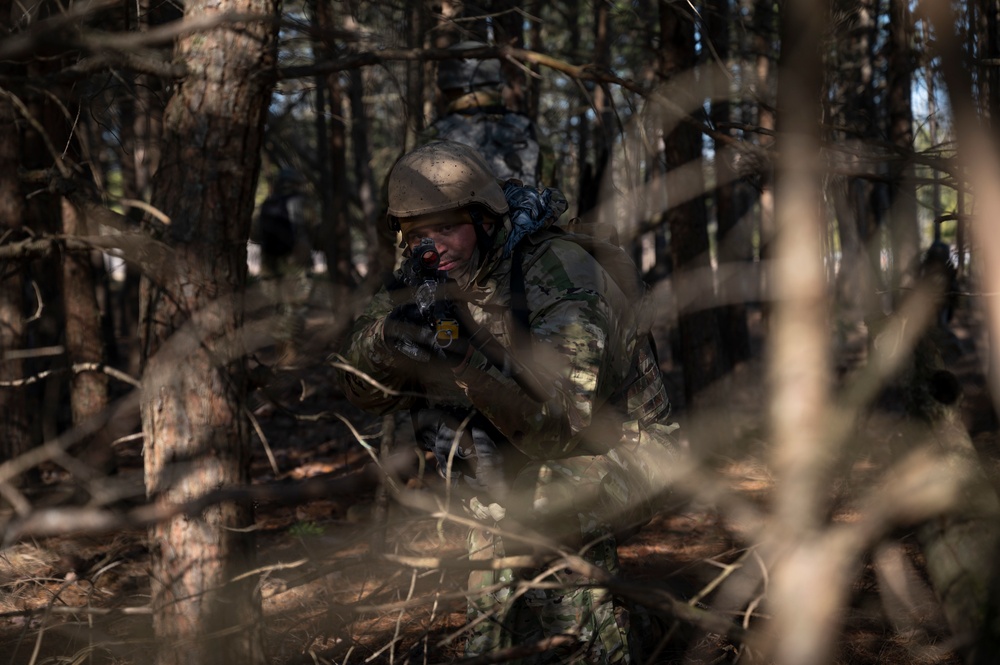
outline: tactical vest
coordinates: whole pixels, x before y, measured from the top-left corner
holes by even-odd
[[[636,421],[643,427],[666,418],[670,411],[670,405],[660,369],[652,331],[652,308],[645,305],[648,288],[631,258],[621,247],[589,235],[566,232],[556,227],[552,227],[529,235],[531,242],[538,243],[550,239],[562,239],[572,241],[588,252],[601,266],[619,288],[635,306],[637,326],[637,341],[629,375],[610,400],[610,404],[627,414],[627,419]],[[519,341],[523,348],[531,348],[527,341],[530,315],[526,300],[522,248],[520,243],[514,250],[510,283],[512,312],[517,333],[525,337]]]

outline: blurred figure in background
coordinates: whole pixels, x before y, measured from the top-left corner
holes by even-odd
[[[550,173],[543,174],[543,166],[551,171],[552,161],[547,152],[540,144],[538,131],[534,123],[526,116],[505,107],[502,94],[504,83],[499,59],[456,58],[441,61],[438,67],[437,86],[442,97],[444,113],[422,136],[421,145],[437,139],[455,141],[475,148],[484,158],[498,179],[505,181],[512,178],[531,188],[554,184]],[[457,52],[486,47],[484,42],[464,41],[450,47]]]
[[[313,262],[305,178],[294,169],[283,168],[271,179],[270,192],[255,215],[252,239],[260,245],[261,262],[260,273],[261,289],[269,309],[274,316],[273,335],[278,345],[279,359],[287,359],[295,351],[296,339],[304,329],[306,308],[311,291]]]

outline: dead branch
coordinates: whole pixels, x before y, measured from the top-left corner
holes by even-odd
[[[280,505],[293,505],[333,496],[351,497],[374,487],[377,480],[377,472],[368,467],[349,475],[335,478],[319,477],[293,483],[275,483],[250,487],[227,488],[214,491],[186,502],[176,504],[154,503],[123,511],[88,507],[63,507],[31,511],[27,516],[10,521],[5,530],[3,544],[7,546],[23,538],[79,534],[95,535],[148,526],[181,515],[196,516],[210,506],[231,502],[268,502]],[[0,478],[8,474],[3,473],[6,464],[0,467]]]
[[[35,23],[30,29],[5,39],[0,45],[0,60],[17,60],[29,57],[45,47],[55,47],[62,51],[81,50],[97,53],[112,51],[126,52],[158,46],[170,45],[176,38],[197,32],[204,32],[225,25],[249,22],[274,21],[272,16],[232,12],[181,19],[143,32],[111,33],[96,30],[90,31],[81,30],[81,20],[96,12],[117,5],[113,0],[94,0],[87,2],[73,4],[73,9],[58,16]]]
[[[31,376],[16,380],[0,381],[0,388],[7,387],[17,387],[31,385],[52,376],[69,371],[76,373],[95,371],[103,372],[112,377],[136,387],[140,387],[140,382],[133,377],[113,367],[100,363],[77,363],[70,367],[47,370]]]

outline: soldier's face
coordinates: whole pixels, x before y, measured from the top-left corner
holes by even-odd
[[[424,237],[431,239],[440,255],[440,264],[439,269],[448,271],[450,276],[462,281],[461,277],[467,277],[474,257],[477,244],[476,232],[468,212],[464,210],[451,210],[401,220],[401,230],[405,241],[412,251]]]

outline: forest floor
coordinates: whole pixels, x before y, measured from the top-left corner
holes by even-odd
[[[359,483],[350,495],[329,494],[292,502],[263,500],[257,502],[256,540],[265,618],[264,640],[269,663],[446,663],[460,659],[465,600],[463,594],[466,573],[433,566],[391,565],[391,556],[457,558],[464,549],[465,529],[457,524],[425,517],[413,510],[392,506],[383,524],[373,516],[377,486],[366,471],[371,459],[345,421],[369,444],[377,447],[383,422],[362,413],[344,401],[327,358],[335,350],[328,321],[319,314],[310,320],[305,337],[309,342],[267,391],[279,406],[257,391],[251,402],[265,440],[254,440],[253,484],[284,483],[289,489],[308,479],[355,478]],[[59,663],[143,663],[152,651],[147,547],[143,528],[95,536],[26,539],[0,551],[0,665]],[[740,525],[729,522],[711,506],[688,502],[668,507],[619,551],[627,578],[667,590],[686,600],[747,551]],[[893,629],[880,610],[877,578],[868,564],[855,581],[834,660],[840,665],[935,663],[946,665],[960,662],[941,633],[915,647],[913,635]],[[980,441],[993,441],[991,413],[969,328],[955,326],[958,353],[952,364],[965,389],[965,419]],[[762,451],[749,450],[719,467],[733,490],[759,504],[766,504],[772,484]],[[727,390],[733,409],[760,410],[760,366],[750,362],[730,378]],[[755,662],[717,636],[703,635],[687,645],[687,662]],[[133,441],[118,446],[119,476],[140,478],[141,444]],[[402,428],[397,446],[415,461],[404,478],[411,487],[435,488],[435,472],[420,473]],[[904,554],[918,571],[921,561],[913,543],[902,538]],[[665,358],[672,396],[680,393],[680,378]],[[981,452],[994,469],[1000,456],[991,444]],[[855,338],[844,345],[856,354],[863,343]],[[661,656],[656,662],[682,662],[677,654]],[[685,409],[674,410],[684,432]],[[390,557],[373,557],[372,547],[382,548]],[[67,481],[53,476],[52,485]]]

